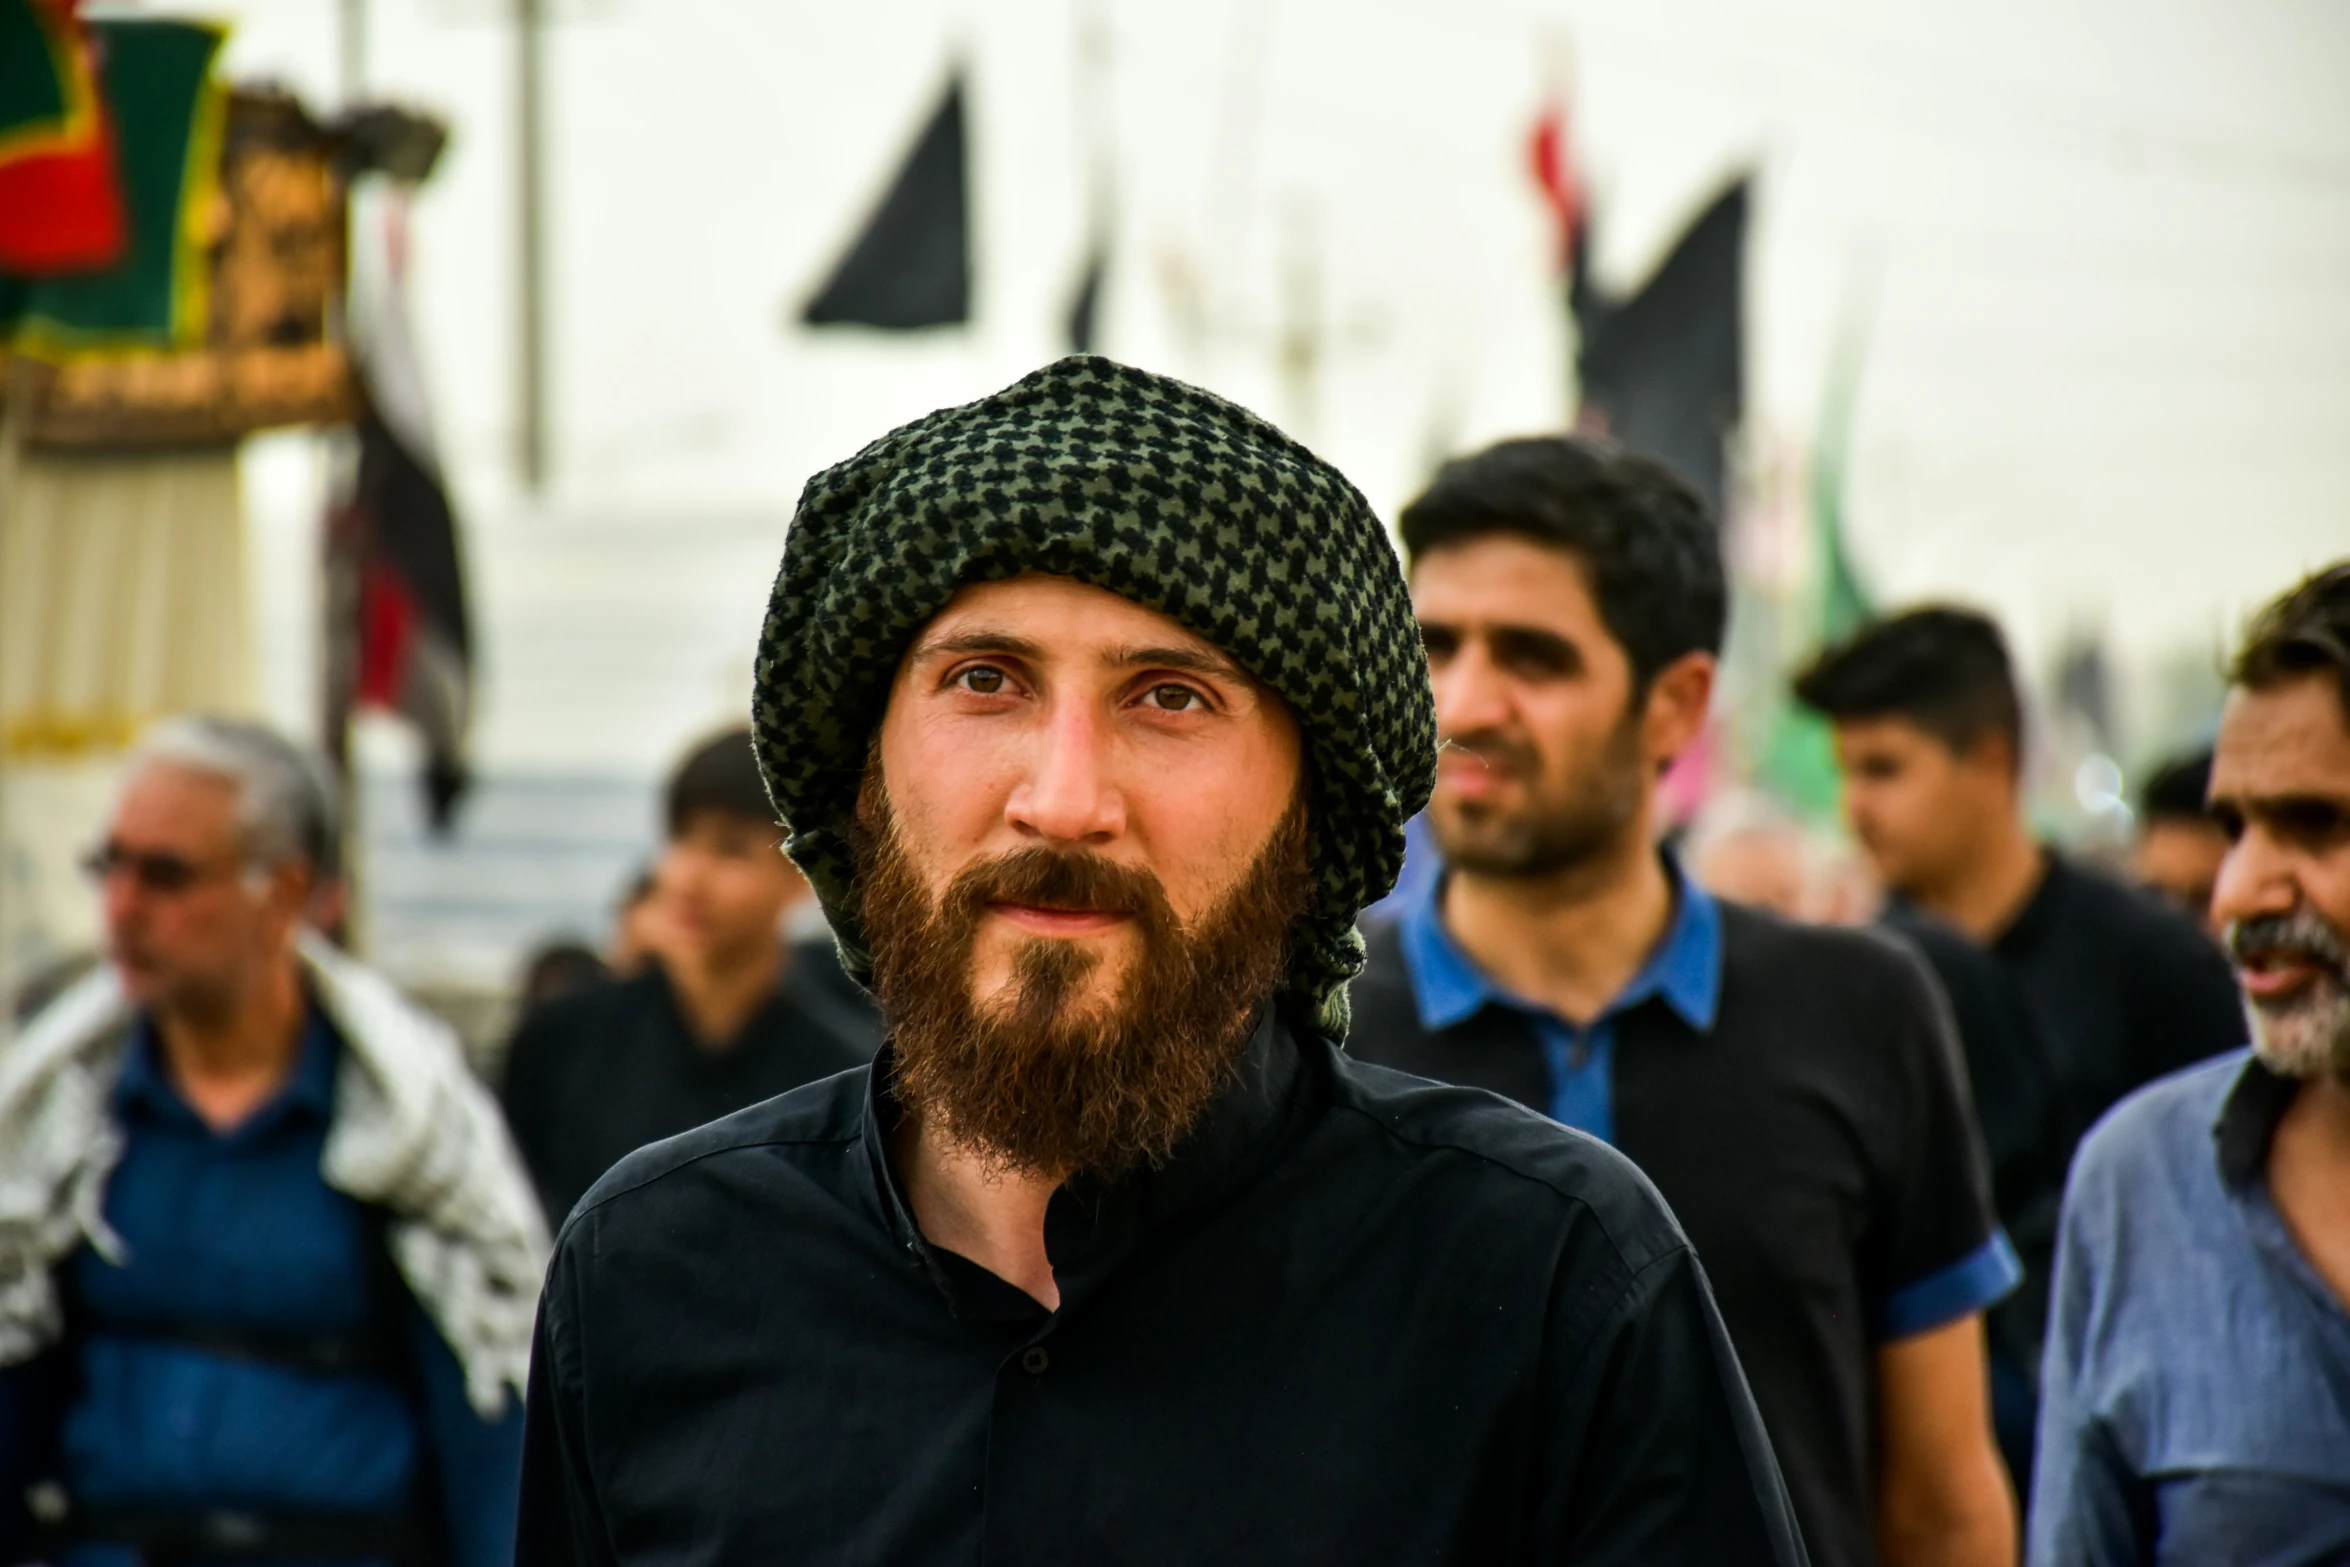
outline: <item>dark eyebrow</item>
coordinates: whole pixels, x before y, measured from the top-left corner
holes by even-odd
[[[1104,662],[1113,668],[1130,669],[1157,667],[1246,684],[1253,684],[1246,672],[1231,660],[1213,652],[1170,646],[1118,646],[1105,650]],[[1037,641],[1004,631],[981,628],[922,641],[908,657],[912,662],[950,655],[995,654],[1042,664],[1047,659],[1046,650]]]
[[[1113,667],[1132,669],[1136,668],[1157,667],[1248,685],[1256,683],[1236,663],[1216,653],[1177,647],[1118,647],[1108,650],[1105,661]]]
[[[1040,662],[1045,652],[1040,645],[1029,639],[1006,632],[978,629],[923,641],[908,657],[912,660],[921,660],[938,656],[993,653]]]

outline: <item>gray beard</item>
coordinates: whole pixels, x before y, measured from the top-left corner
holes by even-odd
[[[2291,950],[2315,959],[2326,971],[2308,990],[2281,1005],[2261,1005],[2247,997],[2245,1010],[2251,1026],[2253,1049],[2260,1060],[2279,1075],[2304,1082],[2327,1078],[2350,1086],[2350,944],[2314,913],[2305,913],[2240,922],[2230,927],[2226,936],[2232,954],[2263,947]]]
[[[2328,980],[2287,1008],[2277,1009],[2246,1002],[2255,1055],[2281,1076],[2310,1082],[2325,1077],[2350,1087],[2350,989]]]

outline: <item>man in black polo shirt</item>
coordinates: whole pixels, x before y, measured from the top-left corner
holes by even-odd
[[[1916,956],[1878,936],[1804,926],[1708,896],[1656,847],[1655,783],[1704,723],[1726,609],[1718,536],[1696,497],[1661,467],[1597,442],[1565,437],[1513,441],[1447,465],[1401,519],[1444,748],[1429,819],[1448,873],[1373,942],[1350,1052],[1427,1076],[1490,1088],[1613,1143],[1655,1180],[1696,1246],[1774,1442],[1815,1563],[2011,1563],[2015,1548],[2014,1506],[1990,1434],[1980,1311],[2013,1286],[2016,1263],[1995,1221],[1946,1007]]]
[[[1910,917],[1936,918],[1982,946],[2011,980],[2052,1053],[2049,1145],[2037,1189],[2015,1194],[2005,1214],[2026,1269],[2025,1288],[1999,1318],[1994,1366],[2003,1446],[2028,1458],[2059,1204],[2074,1149],[2091,1125],[2121,1097],[2148,1081],[2241,1044],[2247,1031],[2232,975],[2219,947],[2174,909],[2039,844],[2025,823],[2021,798],[2022,706],[2005,643],[1995,622],[1972,610],[1929,605],[1865,625],[1817,658],[1795,681],[1796,696],[1833,720],[1847,819],[1880,876]],[[1984,1106],[1986,1119],[2008,1108]]]
[[[525,1567],[633,1562],[1119,1563],[1796,1564],[1803,1554],[1769,1450],[1702,1276],[1656,1192],[1611,1150],[1495,1100],[1368,1067],[1341,1054],[1358,908],[1390,886],[1435,760],[1424,662],[1385,530],[1342,476],[1244,411],[1183,384],[1082,356],[895,432],[809,484],[790,534],[757,665],[761,762],[853,971],[872,977],[891,1029],[877,1062],[628,1157],[586,1196],[558,1239],[534,1349],[518,1561]]]
[[[842,976],[830,941],[787,943],[782,925],[789,910],[810,895],[805,881],[782,856],[748,730],[739,726],[702,742],[679,764],[666,789],[667,844],[654,876],[663,907],[661,945],[636,973],[546,1003],[526,1013],[509,1048],[501,1098],[508,1120],[552,1223],[560,1222],[595,1179],[630,1151],[871,1059],[881,1027],[869,1000]]]

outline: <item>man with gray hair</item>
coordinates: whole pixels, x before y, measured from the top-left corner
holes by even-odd
[[[2224,1563],[2265,1567],[2350,1561],[2350,1079],[2350,559],[2300,584],[2256,617],[2233,669],[2208,784],[2208,808],[2229,839],[2212,898],[2253,1024],[2253,1046],[2158,1081],[2124,1101],[2083,1141],[2064,1200],[2046,1357],[2030,1550],[2033,1567]]]
[[[321,768],[286,740],[248,721],[195,717],[160,724],[133,755],[89,870],[99,886],[109,964],[45,1009],[0,1062],[0,1562],[45,1561],[68,1567],[296,1559],[349,1564],[431,1560],[486,1567],[511,1553],[529,1329],[545,1247],[544,1226],[491,1099],[469,1075],[452,1035],[304,926],[315,892],[336,869],[337,815]]]

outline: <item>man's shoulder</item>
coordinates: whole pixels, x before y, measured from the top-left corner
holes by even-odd
[[[1896,934],[1868,926],[1836,926],[1800,921],[1745,904],[1720,901],[1725,985],[1751,985],[1781,995],[1841,1004],[1918,993],[1925,961],[1917,949]]]
[[[2198,967],[2224,972],[2224,958],[2201,928],[2176,909],[2100,867],[2057,854],[2050,855],[2050,874],[2060,881],[2063,915],[2075,928],[2095,932],[2133,954],[2157,959],[2190,956]]]
[[[2249,1049],[2235,1049],[2150,1082],[2123,1097],[2097,1122],[2083,1140],[2075,1161],[2075,1180],[2091,1176],[2129,1180],[2140,1173],[2169,1168],[2185,1157],[2210,1154],[2214,1126],[2222,1107],[2250,1057]]]
[[[614,1210],[666,1200],[692,1201],[709,1170],[753,1150],[844,1145],[862,1136],[868,1067],[859,1066],[794,1089],[682,1133],[641,1147],[618,1161],[587,1190],[565,1227],[567,1232],[592,1212],[609,1217]]]
[[[1631,1161],[1605,1143],[1485,1090],[1444,1085],[1332,1051],[1332,1114],[1353,1119],[1421,1176],[1428,1166],[1439,1166],[1471,1193],[1489,1193],[1497,1200],[1519,1201],[1530,1195],[1554,1206],[1563,1225],[1581,1210],[1596,1220],[1627,1268],[1634,1271],[1687,1244],[1661,1195]]]
[[[517,1038],[534,1037],[574,1040],[608,1033],[623,1020],[631,1018],[658,1002],[662,981],[649,971],[601,979],[577,991],[540,1002],[530,1007],[517,1027]]]

